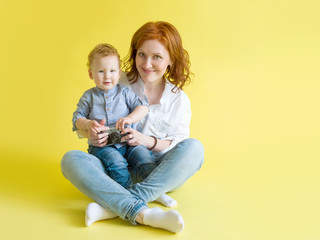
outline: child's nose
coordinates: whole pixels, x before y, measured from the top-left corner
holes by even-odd
[[[111,74],[110,72],[106,72],[105,77],[106,78],[110,78]]]

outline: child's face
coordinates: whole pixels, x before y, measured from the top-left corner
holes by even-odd
[[[90,78],[93,79],[96,85],[99,89],[104,90],[106,91],[111,89],[117,85],[120,77],[121,75],[119,63],[118,58],[115,56],[95,56],[93,59],[89,73]]]

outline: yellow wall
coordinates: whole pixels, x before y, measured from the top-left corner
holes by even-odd
[[[223,176],[221,181],[236,190],[238,199],[253,207],[249,211],[256,218],[262,207],[268,221],[278,221],[271,231],[282,231],[276,228],[283,222],[288,230],[292,228],[296,236],[305,232],[310,239],[319,233],[315,227],[320,213],[318,205],[320,198],[319,188],[320,102],[320,56],[319,5],[317,0],[296,1],[274,0],[267,1],[239,0],[214,1],[210,0],[162,0],[120,1],[116,0],[68,1],[57,0],[53,1],[30,0],[26,1],[12,1],[0,0],[0,53],[1,83],[0,93],[1,109],[1,135],[0,140],[1,164],[17,155],[17,163],[36,157],[45,161],[59,162],[64,152],[73,149],[86,149],[86,142],[78,140],[71,130],[71,118],[77,102],[84,90],[94,85],[87,75],[86,64],[87,54],[96,43],[107,42],[117,47],[122,57],[127,54],[132,34],[146,21],[163,20],[173,23],[182,35],[184,46],[189,52],[195,77],[193,83],[185,89],[191,100],[193,111],[191,129],[192,136],[201,140],[205,146],[206,162],[203,169],[208,181],[208,189],[214,183],[209,176]],[[263,220],[254,227],[266,224]]]

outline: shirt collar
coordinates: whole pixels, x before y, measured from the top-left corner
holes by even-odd
[[[171,92],[171,91],[175,86],[166,79],[165,86],[165,88],[163,92],[162,96],[160,100],[160,105],[163,105],[165,100],[166,99],[167,99]],[[134,84],[136,84],[136,88],[142,91],[142,95],[144,95],[145,99],[148,100],[147,98],[144,94],[144,82],[142,80],[140,76],[139,75],[138,81]]]
[[[96,86],[95,88],[94,88],[97,94],[109,95],[113,95],[116,91],[117,92],[118,85],[117,85],[111,89],[107,91],[101,89]]]

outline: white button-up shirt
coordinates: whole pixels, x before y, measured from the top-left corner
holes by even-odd
[[[191,118],[191,105],[188,96],[181,90],[177,90],[176,93],[171,91],[175,86],[167,81],[165,87],[163,94],[160,100],[160,104],[157,104],[149,106],[149,114],[138,123],[137,130],[148,136],[154,136],[159,139],[172,141],[171,145],[167,148],[160,152],[154,152],[155,158],[159,157],[166,152],[174,147],[179,142],[189,137],[190,131],[189,126]],[[130,85],[124,73],[120,80],[121,83],[129,87],[140,97],[147,99],[144,93],[144,82],[139,78],[137,82]]]

